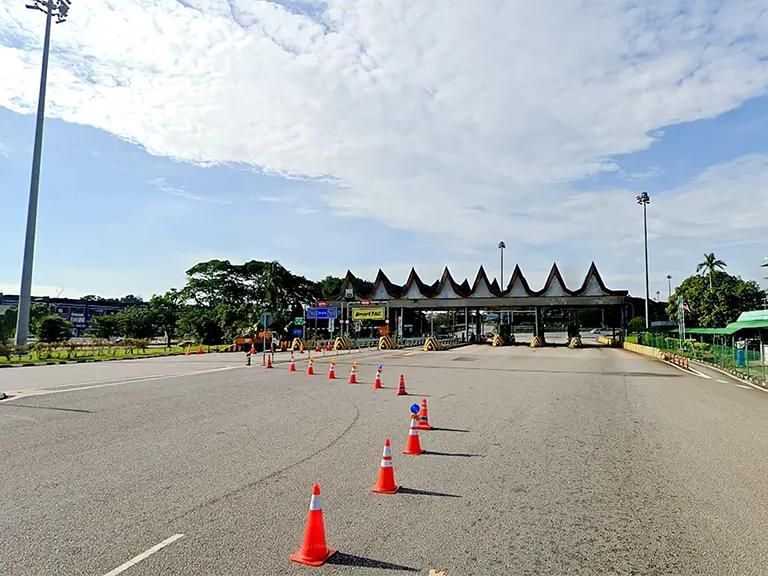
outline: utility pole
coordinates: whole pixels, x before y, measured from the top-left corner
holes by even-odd
[[[672,277],[671,275],[667,275],[668,285],[668,292],[669,294],[668,299],[671,299],[671,281]]]
[[[31,4],[27,4],[26,8],[40,11],[46,14],[46,22],[38,103],[31,178],[26,228],[23,262],[15,340],[15,344],[19,346],[26,345],[28,340],[32,281],[40,173],[42,151],[45,101],[50,44],[51,24],[55,16],[57,24],[65,21],[70,5],[70,0],[34,0]]]
[[[505,242],[501,241],[497,244],[500,251],[500,274],[499,289],[503,292],[505,288],[504,283],[504,263],[503,254],[506,247]],[[499,333],[501,333],[501,329],[503,318],[503,310],[499,312]]]
[[[647,331],[650,327],[649,318],[649,302],[650,298],[649,289],[649,278],[648,255],[647,221],[647,206],[650,202],[650,198],[647,192],[645,191],[636,197],[636,199],[638,204],[642,205],[643,209],[644,238],[645,256],[645,327]]]

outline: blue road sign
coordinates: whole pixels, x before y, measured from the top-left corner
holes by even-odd
[[[292,330],[292,335],[296,337],[301,337],[303,334],[303,327],[294,327]]]
[[[321,308],[315,307],[310,307],[306,309],[305,314],[307,319],[329,319],[338,317],[338,308],[334,307]]]
[[[412,404],[410,408],[411,413],[415,414],[419,414],[420,410],[420,408],[419,404]]]

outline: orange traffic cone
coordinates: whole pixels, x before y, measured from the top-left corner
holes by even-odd
[[[204,353],[202,342],[199,346],[198,351],[197,349],[197,354],[204,354],[205,352]]]
[[[380,389],[382,388],[381,379],[381,371],[377,369],[374,385],[374,389]]]
[[[315,352],[321,352],[321,349],[319,341],[317,343],[316,341]]]
[[[407,444],[403,454],[410,455],[419,455],[423,453],[423,451],[420,446],[419,435],[417,425],[417,417],[414,413],[411,417],[411,422]]]
[[[295,362],[294,359],[293,354],[291,355],[289,371],[294,372],[296,372]]]
[[[314,485],[308,514],[303,543],[301,549],[293,554],[289,558],[291,561],[311,566],[319,566],[325,563],[337,550],[328,548],[326,542],[322,509],[319,497],[320,493],[319,484]]]
[[[271,354],[267,354],[266,357],[266,368],[270,369],[273,368]]]
[[[335,360],[332,360],[330,366],[328,377],[328,379],[335,379]]]
[[[407,395],[405,384],[404,375],[400,375],[399,387],[397,395]]]
[[[314,375],[313,364],[314,360],[315,359],[311,358],[310,359],[306,374],[309,375]]]
[[[431,430],[432,428],[428,420],[427,400],[424,397],[421,401],[421,406],[417,428],[421,430]]]
[[[355,361],[352,366],[349,378],[349,384],[357,384],[356,371],[357,365]]]
[[[253,355],[257,354],[256,353],[255,345],[252,343],[250,350],[250,354]]]
[[[393,465],[390,446],[390,440],[386,439],[377,482],[371,491],[376,493],[393,494],[397,492],[400,487],[395,483]]]
[[[329,340],[326,347],[326,351],[328,352],[332,351],[332,346],[330,340]]]
[[[185,354],[187,356],[191,354],[191,346],[187,346],[187,348]]]

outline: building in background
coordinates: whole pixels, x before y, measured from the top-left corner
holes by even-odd
[[[86,300],[43,296],[45,297],[32,297],[32,303],[43,303],[49,306],[52,313],[60,316],[74,325],[74,331],[73,336],[84,336],[90,325],[92,317],[115,314],[130,304],[113,300]],[[0,293],[0,315],[7,309],[18,308],[19,296]]]

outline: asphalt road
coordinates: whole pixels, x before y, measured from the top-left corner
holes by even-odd
[[[0,370],[0,388],[21,394],[0,404],[0,536],[0,575],[104,575],[174,535],[185,535],[125,571],[126,576],[307,574],[311,569],[287,561],[301,543],[312,484],[320,482],[328,543],[341,551],[316,574],[380,574],[445,570],[446,576],[493,574],[765,575],[768,555],[768,463],[768,393],[738,386],[725,376],[702,378],[621,350],[474,346],[440,353],[387,352],[339,358],[336,382],[326,380],[327,361],[318,362],[316,376],[287,372],[285,364],[274,370],[242,366],[242,356],[211,356]],[[431,425],[444,429],[420,433],[423,448],[434,453],[416,457],[401,455],[407,437],[409,404],[428,397]],[[392,439],[396,481],[410,490],[396,495],[372,494],[384,439]],[[384,390],[371,389],[376,363],[384,363]],[[360,386],[346,384],[351,359],[358,359]],[[403,373],[411,396],[395,396],[398,374]]]

